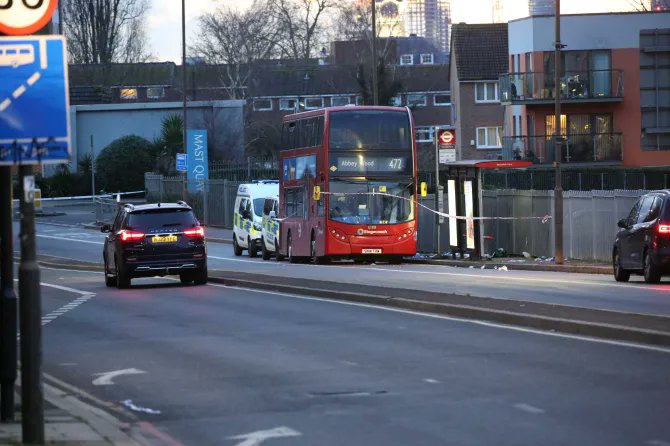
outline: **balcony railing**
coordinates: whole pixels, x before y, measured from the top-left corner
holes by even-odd
[[[623,161],[623,139],[621,133],[603,133],[601,134],[579,134],[567,136],[563,142],[561,162],[570,163],[615,162]],[[550,163],[554,162],[554,141],[551,135],[503,137],[503,159],[522,160],[529,160],[539,164]]]
[[[591,71],[567,72],[561,77],[560,90],[561,99],[567,102],[593,102],[604,101],[609,102],[623,100],[623,85],[624,76],[622,70],[593,70]],[[554,100],[555,90],[555,82],[553,73],[531,72],[527,73],[513,73],[500,76],[501,103],[547,103]]]

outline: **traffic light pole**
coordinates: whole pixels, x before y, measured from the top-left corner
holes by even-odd
[[[21,361],[22,437],[24,443],[41,445],[45,442],[44,427],[43,392],[41,376],[42,372],[42,342],[40,272],[36,257],[34,191],[28,188],[34,185],[33,169],[31,165],[20,165],[19,170],[19,184],[20,192],[19,197],[21,218],[20,233],[21,261],[19,267],[19,306],[21,337],[20,341]]]
[[[11,166],[0,166],[0,318],[0,422],[14,421],[14,390],[17,373],[17,345],[16,341],[17,323],[17,299],[14,288],[13,240],[12,221],[12,189]]]
[[[554,202],[554,223],[555,245],[555,263],[559,265],[563,264],[564,259],[563,240],[563,200],[562,177],[561,167],[563,138],[561,132],[561,87],[560,83],[561,61],[561,53],[562,47],[560,29],[560,0],[556,0],[555,11],[555,71],[554,75],[555,91],[555,116],[554,139],[554,157],[555,179]]]

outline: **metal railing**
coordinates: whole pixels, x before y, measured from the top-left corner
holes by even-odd
[[[589,71],[575,71],[567,72],[561,77],[560,94],[561,99],[566,101],[623,99],[624,91],[624,76],[622,70],[591,70]],[[553,73],[533,72],[503,74],[499,78],[501,103],[524,103],[536,101],[552,101],[555,97],[555,82]]]
[[[601,133],[599,134],[584,134],[568,135],[562,143],[562,162],[567,163],[600,162],[620,162],[623,158],[623,137],[621,133]],[[528,160],[538,164],[550,163],[554,161],[554,140],[551,135],[540,135],[538,136],[525,136],[503,137],[503,159],[510,160]]]
[[[262,160],[250,159],[242,162],[234,161],[214,161],[209,163],[209,179],[224,179],[232,181],[247,181],[263,179],[277,179],[279,174],[278,169],[278,161],[272,159]]]

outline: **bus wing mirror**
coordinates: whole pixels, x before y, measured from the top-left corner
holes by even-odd
[[[320,201],[321,197],[321,190],[320,186],[316,185],[313,190],[313,199],[316,201]]]
[[[427,189],[428,191],[427,183],[425,182],[421,182],[420,188],[421,187],[420,191],[421,193],[421,197],[426,197],[427,195]]]

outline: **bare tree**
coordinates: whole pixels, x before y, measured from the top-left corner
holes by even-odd
[[[651,9],[651,4],[650,0],[628,0],[629,5],[634,9],[641,12],[646,11],[650,11]]]
[[[273,57],[277,54],[277,42],[279,38],[280,30],[277,23],[269,9],[269,0],[254,0],[252,6],[245,11],[241,11],[224,6],[214,12],[204,14],[199,18],[200,26],[200,31],[198,39],[192,46],[192,51],[204,59],[207,63],[219,65],[221,83],[227,89],[230,99],[241,99],[246,98],[246,88],[248,80],[253,74],[255,62]]]
[[[328,11],[337,4],[336,0],[269,0],[270,11],[275,17],[282,31],[278,44],[282,52],[282,57],[297,60],[306,60],[313,56],[324,43],[325,31],[325,17]]]
[[[63,24],[68,41],[70,58],[72,63],[92,64],[106,64],[114,62],[143,62],[149,59],[146,36],[143,30],[144,17],[148,9],[148,0],[62,0]]]

